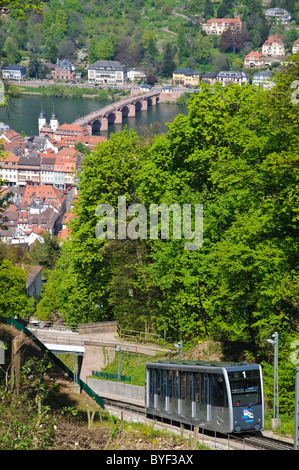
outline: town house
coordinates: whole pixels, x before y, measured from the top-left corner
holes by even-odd
[[[201,72],[192,70],[193,69],[187,68],[179,68],[181,69],[176,69],[173,73],[172,82],[176,84],[180,84],[193,86],[197,86],[199,83],[201,79]]]
[[[2,76],[4,79],[21,80],[25,77],[26,73],[26,67],[20,65],[14,64],[6,66],[2,70]]]
[[[10,152],[5,155],[0,157],[0,178],[10,186],[15,186],[18,182],[18,166],[19,156],[16,155]]]
[[[207,20],[205,24],[202,25],[203,32],[204,31],[205,31],[207,35],[216,35],[220,36],[223,32],[229,28],[234,32],[237,31],[241,31],[242,27],[242,22],[239,17],[235,18],[214,18]]]
[[[73,124],[67,124],[65,123],[57,128],[54,134],[54,140],[59,141],[68,137],[72,137],[74,138],[88,134],[87,130],[85,129],[81,126]]]
[[[75,176],[76,171],[78,170],[83,159],[84,155],[79,152],[74,148],[65,148],[58,152],[55,160],[54,171],[54,181],[53,183],[56,188],[64,190],[70,188],[76,183]]]
[[[60,61],[57,61],[54,72],[54,79],[67,80],[74,80],[76,77],[76,66],[70,61],[66,59],[64,59]]]
[[[217,76],[216,81],[222,83],[222,85],[227,85],[236,83],[240,85],[244,84],[249,83],[249,79],[248,74],[247,74],[243,72],[225,71],[221,71]]]
[[[285,54],[285,45],[281,40],[278,34],[276,32],[275,35],[270,36],[263,45],[262,48],[262,54],[266,56],[277,57],[283,57]]]
[[[54,184],[54,173],[55,157],[45,156],[44,157],[42,153],[41,155],[41,161],[40,168],[41,172],[40,179],[41,184]]]
[[[28,183],[30,183],[37,186],[40,182],[41,158],[36,155],[30,155],[24,156],[19,157],[18,166],[18,185],[25,185]]]
[[[244,66],[247,67],[260,67],[264,65],[265,64],[265,60],[264,55],[256,51],[251,51],[250,53],[245,56],[244,62]]]
[[[292,53],[294,54],[298,52],[299,50],[299,39],[297,39],[293,44],[292,49]]]

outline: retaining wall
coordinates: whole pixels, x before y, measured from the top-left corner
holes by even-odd
[[[87,382],[90,388],[101,397],[113,398],[118,397],[119,399],[124,401],[128,398],[131,402],[135,402],[144,405],[145,401],[145,387],[127,384],[119,382],[110,381],[88,378]]]

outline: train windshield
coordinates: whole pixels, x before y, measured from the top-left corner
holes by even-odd
[[[233,406],[250,406],[258,404],[261,404],[262,399],[261,392],[261,385],[260,374],[258,369],[254,370],[242,370],[238,371],[228,372],[228,376],[232,395],[232,400]]]

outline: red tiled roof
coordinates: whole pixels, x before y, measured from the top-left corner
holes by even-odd
[[[274,33],[276,34],[271,36],[265,41],[264,45],[272,45],[273,43],[277,43],[283,45],[284,45],[281,40],[278,34],[279,33]]]
[[[251,51],[250,53],[246,55],[245,60],[253,59],[257,60],[261,60],[265,58],[264,57],[263,54],[260,53],[256,51]]]
[[[206,21],[207,24],[215,23],[222,24],[228,24],[241,23],[241,21],[239,17],[237,18],[213,18]]]

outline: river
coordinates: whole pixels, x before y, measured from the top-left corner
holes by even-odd
[[[40,95],[22,95],[21,97],[12,99],[12,102],[8,109],[4,108],[0,108],[0,120],[19,133],[24,131],[27,136],[38,135],[38,118],[40,111],[42,105],[46,115],[47,122],[49,122],[53,106],[58,118],[60,125],[66,123],[71,123],[78,118],[112,103],[109,101],[102,101],[89,98],[74,99],[70,98],[45,97]],[[108,137],[111,132],[119,132],[126,126],[140,132],[141,126],[149,127],[151,123],[156,122],[161,123],[162,131],[167,131],[166,123],[173,121],[178,114],[187,114],[186,106],[173,103],[169,104],[165,103],[159,103],[155,106],[149,107],[147,111],[141,111],[137,112],[135,117],[124,118],[122,124],[117,124],[109,125],[108,131],[100,131],[96,134]]]

